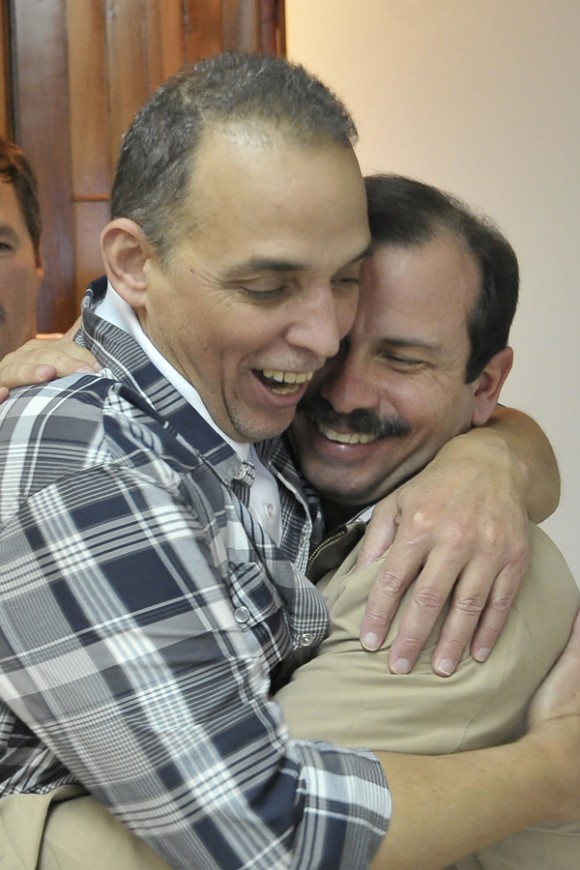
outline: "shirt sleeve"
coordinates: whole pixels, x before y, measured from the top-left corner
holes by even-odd
[[[166,470],[154,477],[146,467],[129,468],[115,462],[84,470],[39,489],[19,507],[0,535],[0,556],[3,566],[0,601],[1,695],[10,709],[41,741],[34,764],[47,750],[123,822],[176,868],[350,868],[367,866],[383,838],[391,808],[388,791],[378,760],[368,752],[341,749],[330,744],[291,740],[277,704],[269,700],[269,669],[265,652],[284,633],[284,609],[258,562],[237,564],[228,555],[228,505],[221,515],[210,510],[201,490],[190,481],[178,484]]]

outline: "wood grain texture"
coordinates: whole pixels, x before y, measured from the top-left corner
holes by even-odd
[[[123,136],[135,113],[159,85],[183,65],[231,48],[284,54],[283,24],[284,0],[6,0],[0,6],[0,130],[22,145],[38,175],[44,226],[43,247],[47,273],[39,298],[38,317],[39,329],[44,332],[64,331],[75,318],[86,282],[103,271],[97,238],[107,220],[114,167]]]

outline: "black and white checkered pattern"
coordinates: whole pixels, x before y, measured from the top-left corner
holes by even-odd
[[[269,701],[270,671],[302,643],[319,643],[327,628],[327,613],[319,594],[302,575],[315,511],[299,492],[300,482],[281,443],[265,444],[262,455],[281,483],[284,537],[279,548],[265,535],[232,489],[241,461],[157,371],[131,337],[93,315],[91,289],[84,310],[85,343],[107,366],[99,376],[80,375],[15,392],[0,412],[0,793],[45,791],[67,782],[80,782],[175,868],[365,868],[385,832],[390,801],[380,766],[370,753],[342,750],[327,744],[290,741],[277,705]]]

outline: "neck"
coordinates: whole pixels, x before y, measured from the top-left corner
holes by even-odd
[[[328,499],[321,498],[321,506],[325,524],[326,532],[330,533],[339,526],[347,522],[355,516],[355,515],[367,505],[352,506],[354,505],[341,504]]]

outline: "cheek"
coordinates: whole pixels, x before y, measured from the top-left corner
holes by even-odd
[[[466,407],[465,396],[451,389],[444,395],[440,394],[440,403],[434,403],[430,414],[426,419],[424,427],[431,441],[436,443],[438,448],[462,431],[468,428],[469,413]]]
[[[0,262],[0,300],[5,307],[9,306],[21,308],[25,307],[27,301],[35,292],[40,282],[35,269],[30,264],[23,265],[12,262],[9,264]]]
[[[285,339],[285,335],[291,324],[284,311],[268,310],[264,308],[252,308],[242,305],[225,312],[221,311],[217,329],[217,335],[226,350],[240,357],[257,358],[264,352],[279,350]]]
[[[381,383],[380,396],[380,413],[389,416],[395,414],[403,418],[414,428],[421,425],[431,404],[429,392],[424,385],[420,385],[407,376],[398,376],[392,373],[388,375],[388,384],[383,372],[382,377],[382,384],[380,377],[377,382]]]
[[[40,280],[28,264],[21,267],[13,265],[1,264],[0,269],[0,327],[2,334],[0,341],[0,359],[7,353],[13,350],[33,335],[36,328],[37,297]]]

